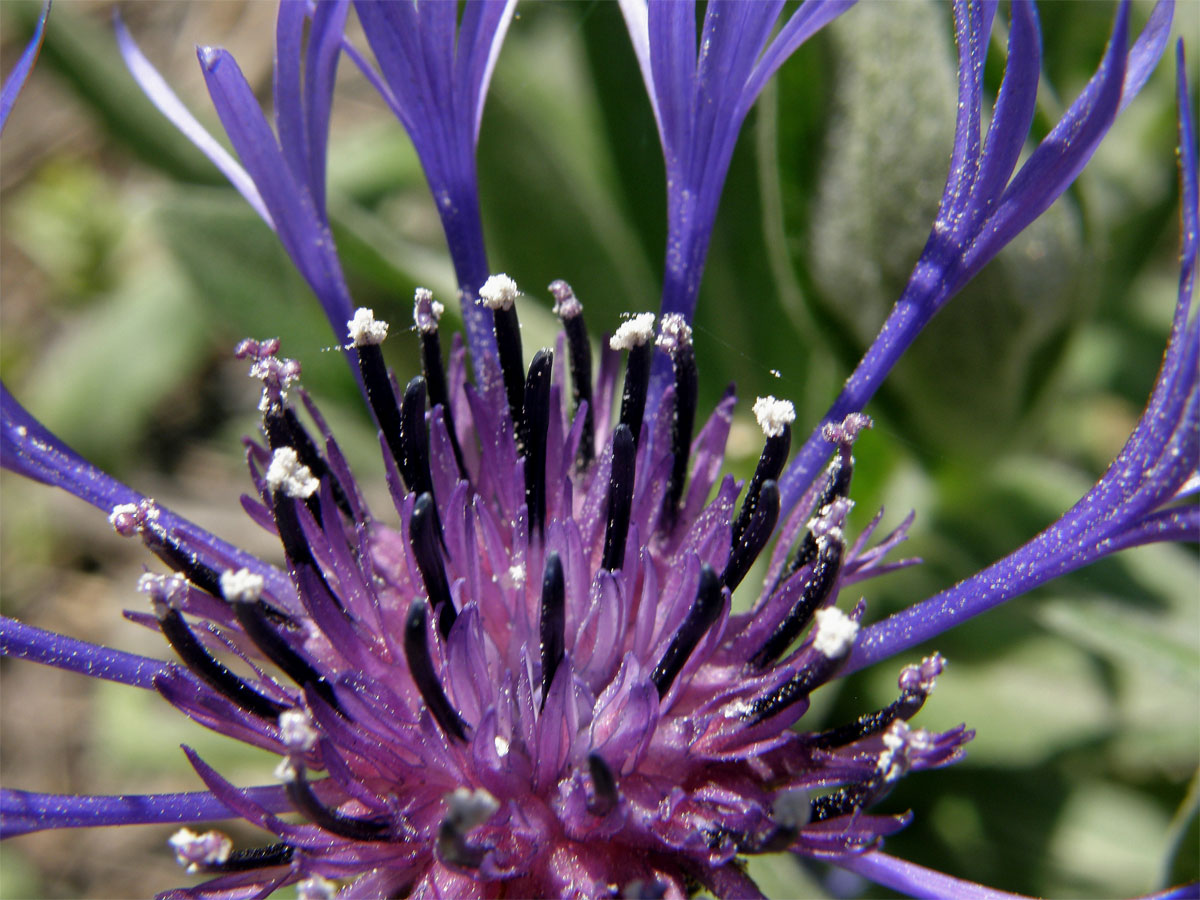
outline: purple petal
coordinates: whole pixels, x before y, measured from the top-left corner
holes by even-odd
[[[274,230],[275,225],[251,177],[212,135],[196,120],[137,46],[120,18],[119,10],[114,10],[114,26],[118,47],[128,69],[149,100],[218,168],[261,218]]]
[[[0,656],[24,659],[85,675],[153,690],[155,677],[168,671],[169,663],[101,646],[48,631],[5,617],[0,617]]]
[[[80,796],[39,793],[5,788],[0,793],[0,839],[47,829],[192,822],[233,818],[237,814],[208,791],[143,795]],[[292,808],[283,785],[246,789],[256,803],[274,812],[285,812]]]
[[[2,132],[9,114],[35,63],[43,42],[44,31],[51,3],[46,0],[29,42],[0,90],[0,132]]]
[[[198,54],[210,95],[220,118],[243,164],[259,191],[285,249],[320,301],[337,336],[341,338],[345,322],[351,318],[353,307],[327,224],[319,217],[309,192],[297,181],[248,84],[232,56],[222,49],[200,48]]]
[[[952,897],[958,900],[1030,900],[1026,896],[992,889],[975,883],[962,880],[891,856],[873,849],[860,855],[846,857],[833,861],[837,865],[905,895],[916,897]]]
[[[34,480],[63,489],[109,514],[117,505],[138,503],[147,498],[95,467],[62,442],[23,408],[0,382],[0,465]],[[160,522],[167,531],[177,536],[185,546],[219,571],[231,568],[248,568],[264,577],[269,592],[278,597],[287,597],[294,592],[286,575],[242,550],[214,536],[200,527],[160,506]]]

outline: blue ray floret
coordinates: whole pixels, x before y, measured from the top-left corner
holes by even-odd
[[[708,3],[698,37],[693,4],[626,0],[621,4],[649,93],[666,161],[668,246],[661,315],[635,314],[617,328],[594,371],[580,301],[562,280],[549,286],[565,334],[525,364],[515,307],[523,295],[509,276],[488,272],[473,159],[489,77],[514,10],[512,2],[354,4],[378,72],[343,37],[348,3],[283,2],[277,22],[273,129],[230,54],[210,47],[199,51],[205,81],[240,163],[203,132],[119,28],[127,62],[151,97],[223,170],[276,234],[326,310],[375,417],[391,508],[372,511],[316,406],[298,386],[301,370],[275,339],[242,341],[235,352],[262,384],[262,441],[248,441],[248,515],[281,541],[279,567],[251,557],[93,467],[37,422],[5,388],[0,396],[0,447],[4,467],[69,492],[102,510],[119,536],[139,539],[170,571],[138,580],[152,608],[126,617],[161,634],[177,660],[161,663],[0,618],[2,654],[155,691],[196,723],[279,757],[278,786],[236,787],[190,748],[184,749],[206,791],[90,798],[0,790],[0,837],[51,828],[242,819],[271,835],[262,846],[239,849],[222,831],[181,829],[169,841],[181,865],[210,879],[161,897],[251,898],[296,884],[302,897],[685,896],[702,887],[721,897],[762,896],[741,863],[745,856],[783,851],[832,862],[914,895],[1009,897],[888,857],[879,848],[912,814],[887,810],[888,794],[905,775],[957,762],[975,733],[963,725],[936,733],[912,724],[946,665],[937,652],[900,668],[896,702],[819,731],[806,718],[814,691],[1050,579],[1131,545],[1198,538],[1199,332],[1191,308],[1197,247],[1196,141],[1179,49],[1183,249],[1178,303],[1166,356],[1145,413],[1117,459],[1091,492],[1039,537],[978,575],[885,621],[866,626],[867,601],[843,596],[850,586],[914,561],[887,561],[912,519],[872,545],[877,519],[853,542],[847,535],[855,439],[872,421],[860,411],[903,350],[943,304],[1070,185],[1166,46],[1171,7],[1162,3],[1130,47],[1127,3],[1119,6],[1107,55],[1083,93],[1014,175],[1032,120],[1042,51],[1034,5],[1014,0],[1006,71],[986,138],[981,136],[983,70],[996,4],[958,2],[959,118],[945,193],[926,249],[877,342],[789,467],[794,406],[770,396],[754,403],[764,451],[746,488],[721,470],[736,400],[731,388],[709,414],[698,408],[699,369],[689,324],[728,164],[741,124],[763,85],[789,54],[850,4],[807,0],[775,31],[783,3]],[[408,131],[427,175],[459,280],[474,382],[460,341],[444,361],[438,329],[443,305],[419,288],[412,312],[423,373],[401,390],[381,356],[390,325],[351,302],[330,234],[325,195],[326,144],[337,59],[349,53]],[[766,575],[746,612],[731,601],[764,556]],[[617,405],[621,352],[628,356]]]

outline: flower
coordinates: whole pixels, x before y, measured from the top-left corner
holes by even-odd
[[[767,41],[782,6],[711,3],[697,51],[690,5],[623,6],[658,125],[668,168],[668,246],[661,316],[632,315],[602,347],[595,377],[581,302],[562,280],[549,286],[564,334],[523,364],[516,281],[485,266],[473,161],[484,95],[512,5],[468,3],[459,22],[448,4],[356,5],[382,75],[341,42],[346,4],[317,5],[304,47],[305,4],[284,2],[278,19],[274,134],[228,53],[204,48],[199,55],[213,101],[242,163],[217,153],[122,32],[125,54],[150,95],[213,156],[276,234],[331,318],[376,422],[394,510],[370,510],[335,440],[276,340],[243,340],[236,352],[262,384],[263,443],[249,443],[250,517],[280,538],[284,569],[250,557],[93,468],[40,425],[5,389],[0,402],[5,466],[68,490],[104,510],[118,535],[139,538],[172,572],[139,580],[154,612],[130,617],[163,633],[178,661],[163,664],[2,619],[3,653],[157,691],[195,722],[279,756],[280,787],[238,788],[189,749],[205,793],[81,798],[3,790],[5,835],[50,827],[241,818],[276,836],[269,846],[237,849],[222,832],[181,829],[169,842],[181,864],[216,877],[165,896],[261,896],[290,883],[304,896],[683,895],[698,884],[723,897],[757,893],[738,857],[781,850],[830,861],[906,891],[961,889],[880,852],[880,842],[910,818],[874,808],[905,774],[954,762],[973,733],[962,726],[938,733],[910,725],[946,664],[937,653],[900,669],[897,701],[838,727],[814,731],[803,722],[811,693],[849,669],[878,661],[1041,582],[1127,545],[1195,536],[1197,508],[1177,503],[1196,487],[1196,326],[1189,318],[1196,244],[1195,152],[1185,89],[1180,91],[1185,259],[1174,330],[1155,393],[1125,452],[1081,503],[1026,547],[944,594],[864,630],[865,601],[841,600],[842,589],[912,561],[883,561],[905,537],[908,522],[870,546],[878,518],[852,543],[847,535],[854,442],[871,421],[860,410],[914,335],[981,265],[1066,189],[1164,49],[1170,18],[1163,5],[1130,49],[1127,5],[1119,8],[1107,57],[1081,96],[1013,178],[1032,117],[1039,61],[1033,6],[1014,3],[1008,63],[987,142],[978,140],[983,61],[995,5],[957,5],[961,111],[949,181],[927,250],[877,344],[789,467],[793,406],[772,396],[754,403],[764,448],[747,486],[720,472],[735,399],[730,391],[696,431],[698,367],[689,322],[735,134],[759,90],[784,57],[844,7],[807,2]],[[458,278],[468,337],[443,358],[439,320],[445,308],[422,288],[412,310],[424,375],[397,389],[380,348],[395,330],[365,307],[352,310],[325,209],[323,167],[335,58],[345,48],[408,129],[429,178]],[[749,611],[734,612],[731,596],[774,540],[761,593]]]

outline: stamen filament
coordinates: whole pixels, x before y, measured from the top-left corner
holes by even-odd
[[[453,603],[441,553],[440,542],[436,518],[436,510],[431,493],[422,493],[416,501],[410,521],[410,543],[430,601],[437,610],[439,631],[445,639],[458,615]]]
[[[414,683],[431,714],[448,736],[465,742],[468,726],[455,709],[451,705],[435,673],[426,637],[427,607],[425,601],[415,600],[412,605],[405,624],[404,651]]]
[[[565,582],[562,562],[558,553],[553,552],[547,555],[543,577],[540,626],[540,647],[542,671],[541,679],[542,697],[541,704],[543,708],[558,667],[563,657],[565,644]]]
[[[631,429],[622,422],[613,432],[612,463],[607,501],[607,519],[601,567],[611,572],[621,569],[624,563],[625,547],[630,521],[635,478],[636,446]]]
[[[228,699],[247,712],[267,720],[274,720],[286,707],[282,704],[267,698],[255,690],[241,678],[212,656],[196,636],[179,611],[168,606],[164,603],[155,608],[161,630],[171,646],[191,671]]]
[[[687,615],[651,676],[661,698],[665,696],[674,680],[701,639],[716,620],[722,607],[722,597],[721,584],[711,567],[704,565],[701,570],[697,596]]]
[[[540,349],[531,363],[523,392],[522,436],[521,443],[524,448],[525,499],[529,514],[531,536],[535,530],[540,534],[544,525],[546,510],[546,465],[547,439],[550,414],[550,394],[553,353],[550,349]]]
[[[388,839],[388,826],[386,822],[375,820],[365,820],[347,816],[325,806],[314,793],[307,780],[304,767],[298,764],[295,768],[295,777],[287,783],[288,794],[297,810],[325,831],[356,841],[379,841]]]

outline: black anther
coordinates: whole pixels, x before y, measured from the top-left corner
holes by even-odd
[[[404,650],[412,678],[424,702],[439,725],[449,737],[465,741],[468,726],[450,703],[436,675],[428,646],[426,633],[427,607],[424,601],[418,600],[413,602],[406,620],[404,638]]]
[[[676,677],[699,642],[718,617],[722,607],[721,583],[710,566],[704,565],[701,570],[696,598],[662,658],[651,674],[651,678],[661,698],[665,696]]]

